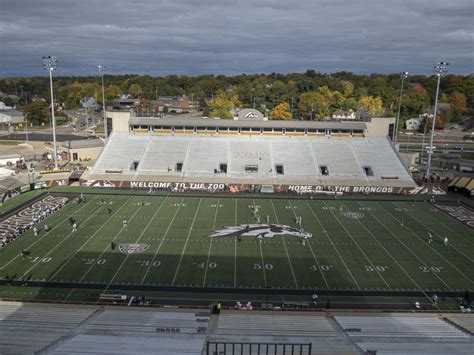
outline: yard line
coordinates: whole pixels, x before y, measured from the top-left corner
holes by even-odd
[[[211,252],[213,238],[209,238],[211,239],[209,247],[208,255],[207,259],[205,272],[203,282],[203,286],[205,286],[208,268]],[[213,232],[215,229],[215,227],[218,209],[219,209],[220,200],[218,197],[215,214],[213,222]]]
[[[178,213],[179,212],[184,200],[184,197],[183,197],[172,219],[169,224],[157,249],[142,279],[141,284],[143,284],[151,268],[151,267],[155,261],[159,251],[160,250],[163,243]]]
[[[431,301],[431,297],[427,295],[417,282],[416,282],[406,270],[407,269],[403,268],[396,258],[394,258],[388,250],[384,247],[382,243],[379,242],[370,229],[368,229],[366,225],[359,219],[357,220],[371,236],[377,244],[379,244],[386,253],[397,265],[406,275],[418,288],[426,297],[428,299]],[[381,226],[385,229],[388,229],[383,225]],[[372,216],[370,212],[370,210],[368,210],[369,214]],[[362,206],[359,202],[358,205]],[[342,202],[341,200],[341,204],[344,205]]]
[[[286,253],[291,271],[295,284],[297,289],[299,288],[298,284],[294,271],[291,261],[288,251],[285,241],[284,237],[281,238]],[[274,200],[270,200],[271,202],[272,207],[277,223],[280,224],[278,218],[273,201]]]
[[[262,268],[264,279],[265,284],[265,288],[268,288],[267,280],[266,275],[265,268],[265,264],[263,255],[262,246],[262,242],[259,241],[258,243],[261,256]]]
[[[80,248],[76,250],[74,254],[66,260],[63,264],[53,275],[49,277],[48,281],[53,280],[56,275],[71,261],[76,254],[80,252],[85,245],[106,225],[127,203],[131,198],[130,196],[112,215],[108,217],[106,221],[103,223],[101,227],[97,229],[95,233],[86,240]],[[95,259],[97,260],[101,258],[100,257]]]
[[[263,250],[262,245],[263,241],[258,239],[257,238],[260,251],[262,264],[261,263],[264,279],[265,285],[264,285],[266,289],[268,287],[267,282],[265,267],[265,264],[263,254]],[[255,204],[255,199],[252,199],[253,204],[253,208],[255,211],[256,202]],[[253,214],[254,217],[257,214]]]
[[[27,248],[29,249],[31,248],[38,243],[48,235],[60,225],[61,225],[62,222],[60,222],[56,225],[51,227],[51,229],[47,232],[43,234],[43,235]],[[1,270],[7,266],[12,262],[21,256],[17,255],[12,259],[1,267],[0,266],[0,270]],[[84,205],[75,211],[71,216],[77,214],[80,210],[86,206],[86,204],[84,204]],[[92,199],[91,199],[89,203],[93,201],[97,196]],[[68,219],[64,219],[63,222],[66,222],[67,220]],[[59,209],[58,212],[60,211]]]
[[[448,246],[453,248],[471,262],[474,262],[474,260],[467,255],[465,254],[451,243],[449,243]],[[458,233],[446,225],[441,223],[436,223],[439,225],[449,230],[453,233],[458,234]],[[431,217],[431,215],[424,211],[426,210],[422,209],[421,208],[421,212]],[[444,215],[444,212],[439,210],[439,213],[443,213]]]
[[[415,256],[415,257],[422,265],[423,266],[428,267],[428,265],[415,253],[401,240],[388,228],[386,228],[384,224],[374,215],[369,211],[368,212],[369,214],[378,221],[379,224],[383,225],[386,230],[393,236],[398,240],[398,242],[402,244],[411,254]],[[451,289],[451,287],[442,279],[435,273],[431,273],[434,275],[449,289]],[[397,221],[398,224],[399,220],[394,217],[379,203],[381,209],[386,211],[391,217]]]
[[[331,213],[341,226],[357,247],[361,253],[363,255],[373,268],[377,274],[379,276],[389,289],[391,289],[391,288],[372,262],[360,246],[353,237],[346,227],[339,219],[333,211],[329,208],[330,213]],[[326,203],[325,201],[324,204],[329,207]]]
[[[236,283],[237,265],[237,238],[234,238],[234,287],[236,287]],[[234,225],[237,225],[237,199],[235,199],[235,221]]]
[[[329,289],[329,286],[327,281],[320,267],[319,263],[315,254],[309,241],[308,239],[308,246],[315,262],[327,288]],[[294,210],[294,208],[290,200],[288,200],[288,202],[290,205],[292,211],[295,216],[296,217],[297,217],[296,213]],[[275,215],[276,216],[276,212],[274,207],[273,207]],[[278,217],[276,217],[278,224]],[[273,202],[272,200],[272,204],[273,206]]]
[[[49,255],[66,240],[67,240],[70,235],[72,235],[73,232],[72,231],[64,237],[62,241],[61,241],[57,244],[45,254],[42,258],[46,257]],[[41,263],[35,263],[34,265],[20,276],[20,279],[36,267],[36,266],[40,264]],[[84,223],[88,220],[93,217],[93,214],[89,215],[82,223]],[[99,208],[100,210],[100,207]]]
[[[200,198],[195,214],[186,239],[185,244],[182,251],[179,261],[172,283],[172,285],[174,285],[182,260],[188,241],[198,213],[200,205],[202,201],[202,198]]]
[[[474,283],[474,281],[466,275],[441,254],[434,248],[429,243],[428,246],[430,248],[450,265],[460,274],[472,283]],[[407,226],[405,227],[419,240],[423,241],[412,229]],[[425,228],[426,228],[424,225],[419,222],[409,214],[405,213],[407,212],[401,212],[403,213],[413,220],[418,224],[420,224]],[[398,205],[394,203],[392,203],[396,206]],[[389,212],[392,217],[394,216]]]
[[[146,225],[143,229],[138,238],[135,242],[135,244],[137,244],[143,236],[145,232],[148,228],[152,221],[153,221],[163,205],[167,199],[169,195],[169,193],[163,200],[156,211],[155,212]],[[108,290],[113,281],[120,271],[123,266],[130,255],[128,253],[118,268],[116,272],[108,283],[105,289],[104,288],[104,292]],[[104,253],[108,247],[106,247],[103,252]]]
[[[359,245],[352,236],[350,232],[348,231],[346,227],[339,219],[334,212],[330,209],[329,210],[330,212],[342,227],[357,247],[359,250],[364,256],[373,268],[377,274],[383,281],[387,287],[391,290],[391,288],[389,285],[378,270]],[[327,206],[326,202],[324,200],[323,203]]]
[[[95,261],[100,260],[103,255],[109,247],[109,245],[108,244],[101,253],[95,260],[89,268],[83,275],[79,281],[81,283],[84,279],[89,273],[96,265]],[[139,207],[132,215],[128,220],[129,223],[136,215],[141,209],[141,207]],[[123,226],[121,229],[115,236],[112,240],[113,241],[125,230]],[[81,248],[91,239],[90,237],[84,244]],[[121,206],[122,208],[125,204]],[[102,229],[103,225],[102,227],[99,229]],[[95,234],[98,232],[94,233]]]
[[[359,290],[361,289],[360,286],[356,280],[339,252],[339,251],[334,244],[328,233],[322,224],[319,220],[316,214],[310,204],[309,204],[307,200],[306,203],[310,209],[316,220],[321,227],[323,231],[326,235],[331,244],[342,262],[346,268],[349,274],[353,280]]]

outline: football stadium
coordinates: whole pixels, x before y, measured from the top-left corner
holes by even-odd
[[[458,310],[469,312],[474,275],[472,252],[474,215],[469,199],[454,199],[435,184],[417,185],[388,136],[394,124],[390,119],[350,122],[266,121],[258,110],[242,110],[234,121],[190,117],[137,117],[107,111],[112,131],[94,165],[78,177],[52,179],[45,190],[36,190],[10,199],[1,219],[0,287],[2,327],[9,341],[2,343],[7,351],[73,353],[79,349],[102,350],[114,353],[205,353],[209,354],[258,353],[285,354],[406,352],[469,353],[472,349],[473,317]],[[20,339],[32,329],[40,329],[27,344]],[[22,188],[10,191],[8,197],[18,195]]]

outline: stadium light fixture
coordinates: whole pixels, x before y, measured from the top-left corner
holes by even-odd
[[[51,114],[53,134],[54,157],[55,169],[58,169],[57,149],[56,134],[55,118],[54,111],[54,100],[53,91],[52,72],[56,70],[57,58],[53,56],[43,57],[43,63],[44,69],[49,72],[50,83],[51,103]]]
[[[434,67],[434,73],[437,77],[437,85],[436,90],[435,103],[433,115],[431,135],[429,148],[428,153],[428,162],[427,166],[426,175],[428,177],[430,176],[431,164],[431,159],[433,151],[433,144],[436,118],[438,102],[439,90],[441,76],[445,75],[448,71],[449,63],[445,62],[437,62]]]
[[[400,76],[401,76],[401,83],[400,94],[398,112],[396,119],[392,137],[392,143],[393,141],[395,145],[396,143],[398,134],[400,115],[401,109],[402,99],[404,84],[404,79],[408,77],[408,72],[402,72]]]
[[[101,76],[102,86],[102,100],[103,98],[102,106],[104,129],[104,135],[106,139],[107,137],[107,126],[106,113],[105,98],[104,79],[104,73],[106,70],[106,66],[104,65],[98,65],[99,72]]]

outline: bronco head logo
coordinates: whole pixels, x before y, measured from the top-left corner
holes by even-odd
[[[311,238],[312,234],[303,230],[299,230],[293,227],[287,225],[275,224],[243,224],[236,226],[230,226],[217,230],[212,234],[208,237],[259,237],[272,238],[275,236],[284,235],[293,236],[301,238]]]

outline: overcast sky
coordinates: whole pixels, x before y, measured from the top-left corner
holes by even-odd
[[[450,72],[464,74],[474,73],[474,0],[468,0],[244,0],[150,0],[132,1],[110,0],[0,0],[0,77],[45,75],[42,65],[42,56],[52,55],[58,57],[58,69],[56,75],[96,75],[98,64],[105,64],[110,74],[133,73],[155,75],[175,74],[181,75],[289,72],[302,72],[313,69],[323,72],[350,71],[357,73],[388,73],[404,71],[431,74],[433,63],[438,60],[451,62]]]

